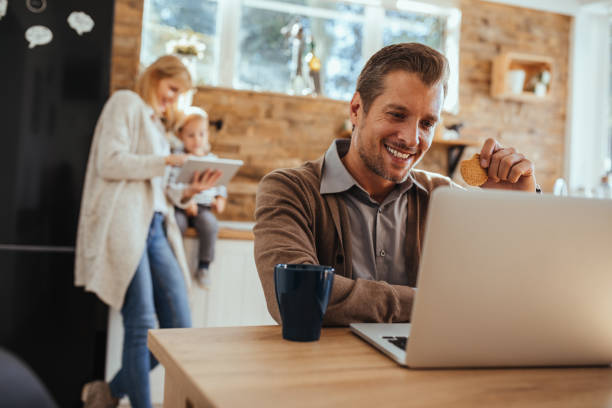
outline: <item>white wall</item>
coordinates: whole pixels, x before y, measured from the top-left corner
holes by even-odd
[[[605,170],[604,163],[607,156],[606,152],[608,128],[610,65],[610,20],[607,14],[599,14],[586,10],[576,13],[573,24],[571,59],[571,79],[569,97],[565,166],[567,179],[571,190],[581,188],[590,189],[596,185]]]

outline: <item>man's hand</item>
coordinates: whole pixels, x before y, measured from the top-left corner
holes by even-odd
[[[505,148],[492,138],[486,140],[480,153],[480,165],[487,171],[488,179],[481,187],[486,188],[515,190],[524,191],[535,192],[536,186],[533,163],[527,159],[513,148]]]
[[[197,216],[198,214],[198,208],[197,203],[192,201],[185,209],[185,212],[188,216],[193,217]]]

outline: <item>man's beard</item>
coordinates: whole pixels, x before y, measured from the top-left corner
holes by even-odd
[[[358,153],[361,159],[367,168],[375,174],[384,179],[392,182],[400,184],[406,181],[409,176],[410,170],[414,165],[409,168],[403,177],[396,177],[386,170],[384,164],[384,159],[382,156],[383,152],[376,153],[374,149],[371,150],[372,153],[368,154],[368,150],[363,143],[358,143]]]

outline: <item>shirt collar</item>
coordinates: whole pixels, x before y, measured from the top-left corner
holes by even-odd
[[[331,144],[325,154],[322,172],[322,176],[320,190],[320,194],[329,194],[345,192],[354,186],[356,186],[365,192],[365,191],[346,169],[341,159],[348,151],[350,146],[350,139],[336,139]],[[424,188],[415,181],[411,171],[408,177],[403,183],[395,185],[399,190],[399,194],[403,194],[407,191],[415,184],[419,187]]]
[[[344,192],[348,190],[353,186],[358,184],[350,174],[340,159],[348,152],[350,144],[350,139],[337,139],[333,141],[325,154],[322,173],[322,177],[320,189],[320,194],[328,194]]]
[[[166,134],[166,130],[164,125],[160,117],[156,115],[154,108],[148,104],[143,102],[143,108],[146,116],[152,119],[153,123],[159,128],[162,133]]]

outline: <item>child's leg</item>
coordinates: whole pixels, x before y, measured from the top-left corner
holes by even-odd
[[[214,253],[218,230],[218,222],[215,216],[212,212],[209,207],[198,205],[198,214],[195,221],[195,227],[198,232],[200,245],[199,248],[199,258],[200,264],[209,265],[214,259]]]
[[[175,207],[175,215],[176,221],[180,230],[183,235],[188,226],[188,217],[184,210],[180,209],[182,208]]]

